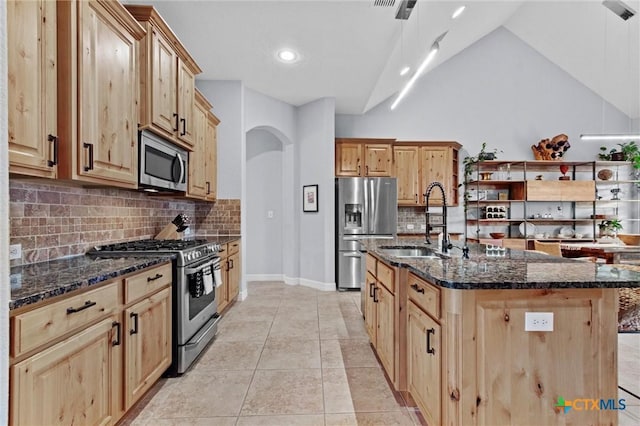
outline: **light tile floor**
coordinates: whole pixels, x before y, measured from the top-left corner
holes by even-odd
[[[192,368],[180,378],[161,379],[130,415],[122,421],[121,425],[253,425],[268,426],[301,425],[424,425],[424,418],[413,408],[407,407],[398,393],[393,392],[369,344],[360,311],[360,294],[356,292],[322,292],[299,286],[289,286],[279,282],[249,283],[249,298],[232,306],[220,323],[217,338]],[[640,392],[640,370],[638,366],[640,334],[626,334],[620,338],[620,376],[631,392]],[[640,400],[621,391],[620,397],[627,400],[627,410],[620,412],[620,426],[640,425]]]

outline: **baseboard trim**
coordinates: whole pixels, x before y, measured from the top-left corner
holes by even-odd
[[[295,277],[290,277],[283,274],[247,274],[246,278],[246,282],[280,281],[292,286],[299,285],[322,291],[336,291],[335,283],[327,283]]]
[[[336,287],[335,283],[326,283],[307,279],[299,278],[299,283],[300,285],[322,291],[336,291]]]
[[[265,281],[283,281],[284,277],[283,274],[247,274],[246,276],[246,280],[247,282],[256,281],[260,282]]]

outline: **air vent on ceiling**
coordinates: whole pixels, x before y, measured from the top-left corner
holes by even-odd
[[[396,15],[396,19],[407,20],[411,14],[412,11],[418,0],[402,0],[397,10]]]
[[[394,5],[395,4],[395,0],[374,0],[374,6],[385,7],[390,7]]]
[[[625,21],[634,16],[636,12],[620,0],[603,0],[603,5],[612,11],[621,18]]]

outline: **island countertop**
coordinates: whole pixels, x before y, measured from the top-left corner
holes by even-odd
[[[11,310],[43,301],[72,291],[97,285],[114,278],[141,270],[171,260],[174,255],[158,255],[143,257],[108,258],[90,255],[77,256],[21,266],[11,267],[11,294],[8,308]]]
[[[640,273],[618,268],[613,265],[601,264],[506,248],[495,248],[481,244],[469,244],[470,259],[462,259],[462,241],[454,242],[455,247],[445,254],[440,253],[435,244],[431,245],[440,258],[411,258],[391,256],[381,251],[382,247],[408,247],[425,246],[425,239],[410,239],[404,238],[392,239],[373,239],[361,240],[364,249],[394,266],[403,267],[431,282],[442,287],[465,290],[500,289],[590,288],[615,288],[640,287]]]

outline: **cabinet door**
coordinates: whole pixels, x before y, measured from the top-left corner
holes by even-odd
[[[206,193],[206,199],[213,202],[217,197],[217,125],[219,122],[213,114],[208,113],[207,119],[205,144],[206,162],[206,173],[205,180],[207,192]]]
[[[163,130],[170,136],[174,135],[178,131],[179,119],[177,112],[177,56],[169,41],[164,36],[161,32],[154,28],[151,35],[152,39],[151,58],[151,86],[152,96],[150,108],[151,108],[151,119],[153,124]]]
[[[239,294],[240,274],[241,269],[240,258],[240,253],[237,253],[230,256],[228,260],[228,277],[229,275],[228,284],[228,295],[229,301],[233,300]]]
[[[79,115],[79,163],[78,174],[86,176],[90,176],[109,181],[112,186],[122,182],[127,187],[137,187],[137,165],[138,161],[137,138],[137,99],[138,89],[136,51],[138,41],[109,12],[102,3],[85,1],[78,2],[80,30],[78,43]]]
[[[362,171],[361,169],[361,165],[363,150],[363,145],[360,143],[351,143],[345,142],[345,143],[336,143],[336,171],[335,169],[336,176],[345,177],[361,176]]]
[[[206,152],[207,147],[206,144],[207,112],[198,102],[195,106],[195,112],[193,116],[194,140],[193,151],[189,156],[189,167],[188,190],[188,196],[204,199],[207,195],[206,172],[207,163]]]
[[[420,153],[421,191],[424,195],[429,184],[436,181],[442,183],[446,191],[448,205],[454,204],[457,200],[451,200],[451,184],[452,168],[451,149],[447,147],[420,147]],[[439,190],[435,189],[430,196],[430,205],[442,205],[442,196]],[[421,204],[425,205],[425,200],[421,200]]]
[[[411,395],[418,405],[428,424],[441,425],[441,388],[442,384],[441,373],[441,333],[440,326],[411,301],[408,304],[407,361],[408,359],[407,373],[408,389]],[[429,350],[434,351],[429,354]]]
[[[376,304],[373,296],[374,292],[377,292],[376,287],[376,279],[371,273],[367,271],[366,276],[366,285],[364,291],[366,291],[365,298],[365,324],[367,332],[374,347],[376,347],[377,325],[376,308]]]
[[[363,176],[380,177],[391,177],[393,152],[391,144],[365,144],[364,149],[364,171]]]
[[[172,360],[171,347],[172,320],[171,295],[171,288],[166,288],[149,297],[125,310],[125,322],[124,333],[126,337],[125,374],[125,409],[127,409],[147,391],[170,365]]]
[[[22,1],[8,0],[7,5],[8,100],[8,136],[10,172],[33,176],[53,178],[57,177],[56,155],[54,146],[57,142],[56,104],[57,100],[56,2],[44,0],[34,1]]]
[[[193,146],[194,142],[195,123],[194,122],[195,84],[195,78],[194,74],[182,60],[178,59],[178,107],[179,123],[177,135],[178,139],[190,146]]]
[[[107,318],[79,333],[15,365],[10,368],[11,380],[11,410],[10,423],[14,425],[62,425],[81,424],[104,425],[113,423],[112,412],[112,388],[117,375],[113,368],[115,358],[121,354],[117,329],[112,318]]]
[[[394,366],[395,343],[394,334],[395,325],[394,316],[394,295],[387,290],[384,286],[379,285],[376,296],[378,300],[377,305],[377,334],[376,351],[391,381],[395,381]]]
[[[393,148],[394,152],[394,168],[397,179],[398,201],[398,205],[417,205],[421,203],[422,195],[419,183],[419,148],[414,146],[397,146]]]

